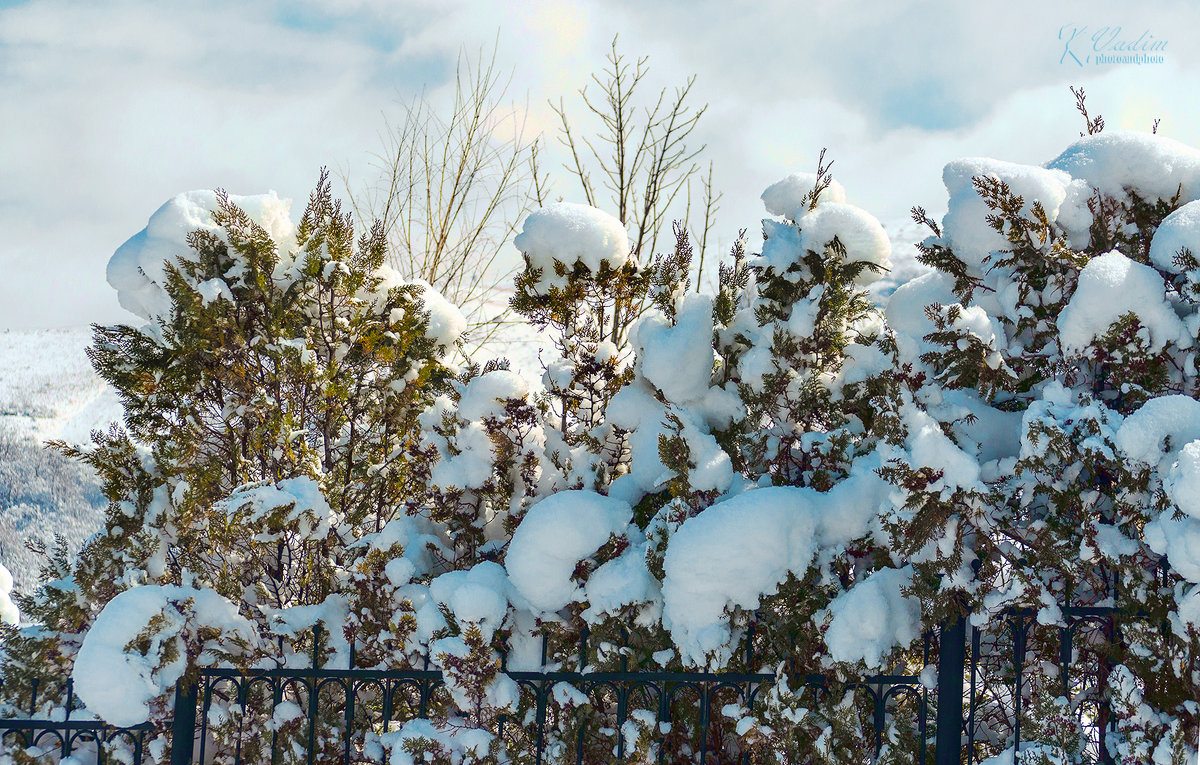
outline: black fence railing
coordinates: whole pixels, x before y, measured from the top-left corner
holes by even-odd
[[[229,668],[204,668],[194,686],[177,688],[170,723],[117,729],[73,707],[70,689],[63,719],[0,719],[0,751],[19,749],[50,762],[76,754],[103,764],[116,747],[125,765],[163,757],[169,745],[171,765],[194,763],[351,763],[385,761],[379,735],[415,719],[435,717],[456,706],[443,673],[435,669],[401,671],[355,668],[320,667],[315,652],[310,667],[245,671]],[[1117,614],[1114,608],[1064,607],[1056,624],[1040,625],[1033,610],[1014,610],[986,627],[970,625],[966,619],[954,619],[923,640],[924,673],[874,675],[832,689],[820,674],[789,678],[789,685],[810,689],[814,698],[837,689],[840,698],[851,692],[869,744],[861,759],[871,763],[887,749],[889,760],[938,765],[975,765],[998,750],[1030,739],[1022,726],[1030,699],[1050,692],[1067,700],[1078,723],[1089,735],[1088,761],[1105,765],[1110,762],[1104,739],[1113,722],[1102,691],[1108,672],[1102,646],[1116,635]],[[755,762],[726,710],[730,707],[754,710],[777,678],[769,673],[634,671],[591,671],[585,636],[581,640],[579,668],[571,671],[517,671],[501,666],[519,690],[518,714],[496,717],[488,725],[514,759],[534,763],[607,763],[628,761],[632,753],[663,763],[691,762],[718,765]],[[1057,672],[1029,672],[1030,657],[1057,656]],[[901,743],[909,749],[897,758],[895,732],[899,727],[910,732]],[[586,704],[565,704],[566,697],[586,700]]]

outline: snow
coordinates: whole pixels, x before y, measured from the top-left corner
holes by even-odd
[[[647,390],[635,384],[627,386],[617,393],[609,404],[607,414],[609,422],[628,431],[631,460],[629,479],[641,492],[647,493],[659,489],[674,476],[662,461],[660,451],[660,437],[671,437],[677,433],[668,425],[668,414],[675,416],[681,425],[678,433],[685,441],[689,450],[688,482],[693,489],[726,491],[734,478],[731,460],[710,432],[710,421],[729,420],[728,401],[717,389],[709,389],[702,399],[694,399],[685,407],[668,409]]]
[[[269,484],[253,484],[237,488],[225,499],[217,503],[217,507],[239,522],[256,525],[260,524],[278,509],[285,509],[287,522],[299,521],[302,525],[301,530],[305,536],[321,537],[327,534],[331,524],[336,524],[337,519],[316,482],[306,475]]]
[[[620,500],[584,490],[569,490],[556,493],[532,506],[514,533],[506,555],[506,566],[510,580],[518,593],[537,611],[554,612],[579,599],[583,592],[571,578],[579,562],[594,553],[614,535],[621,535],[632,518],[632,507]]]
[[[765,487],[734,496],[685,521],[669,542],[663,564],[663,625],[668,629],[683,661],[698,666],[722,666],[733,651],[727,612],[732,606],[750,610],[758,606],[762,597],[774,593],[789,573],[803,574],[822,545],[837,546],[865,533],[882,497],[879,488],[882,482],[864,463],[853,475],[826,493],[799,487]]]
[[[150,218],[146,227],[121,245],[112,256],[107,267],[107,282],[117,291],[120,304],[127,310],[147,320],[170,313],[170,301],[164,289],[166,277],[165,262],[176,263],[181,259],[192,259],[192,251],[187,243],[187,236],[194,230],[218,231],[212,213],[218,208],[216,192],[209,190],[194,190],[177,195],[162,205]],[[282,247],[284,255],[295,246],[295,227],[290,218],[291,200],[281,199],[272,191],[266,194],[249,196],[230,195],[229,200],[242,209]]]
[[[982,176],[996,178],[1008,184],[1010,191],[1024,199],[1024,210],[1030,210],[1035,202],[1040,202],[1052,222],[1056,219],[1071,179],[1066,172],[986,158],[964,158],[949,162],[943,169],[943,181],[948,193],[947,211],[942,222],[943,238],[958,257],[967,263],[974,275],[979,276],[986,270],[985,263],[992,252],[1010,247],[1009,242],[988,224],[986,218],[991,212],[973,185],[973,179]]]
[[[940,272],[929,272],[897,287],[886,303],[885,316],[889,327],[895,332],[900,358],[905,363],[918,363],[921,355],[931,349],[931,345],[923,339],[937,329],[925,311],[926,307],[935,304],[947,305],[957,303],[958,299],[953,292],[953,278]]]
[[[1145,526],[1144,537],[1147,545],[1155,552],[1161,555],[1166,555],[1174,573],[1193,583],[1200,583],[1200,520],[1189,517],[1178,519],[1171,517],[1173,512],[1167,511]]]
[[[1188,250],[1196,259],[1200,261],[1200,201],[1193,201],[1177,209],[1164,218],[1153,236],[1149,256],[1152,263],[1164,271],[1171,273],[1180,273],[1181,269],[1175,263],[1176,256],[1184,249]]]
[[[628,534],[634,538],[631,544],[620,556],[601,565],[590,575],[585,587],[585,595],[590,607],[583,613],[583,618],[589,622],[598,620],[605,615],[615,613],[624,606],[658,600],[660,593],[660,586],[647,568],[648,541],[632,526]]]
[[[1051,169],[1064,171],[1074,178],[1083,180],[1103,193],[1120,199],[1125,197],[1127,189],[1132,189],[1149,201],[1172,198],[1182,186],[1182,202],[1191,201],[1200,197],[1200,150],[1161,135],[1119,130],[1106,130],[1098,134],[1081,137],[1046,166]]]
[[[147,586],[131,589],[119,594],[106,605],[84,637],[72,673],[75,691],[90,711],[114,726],[133,726],[149,720],[151,702],[164,700],[186,670],[187,656],[182,643],[184,633],[194,637],[199,627],[210,627],[220,631],[223,637],[239,638],[254,646],[258,635],[252,624],[239,614],[237,606],[213,591],[175,586]],[[129,645],[149,629],[150,635],[149,649],[143,654]],[[215,657],[204,650],[197,659],[202,665],[215,663]],[[177,650],[175,658],[168,663],[165,659],[168,644]],[[236,650],[232,642],[221,641],[224,650]]]
[[[804,203],[804,198],[813,191],[818,180],[816,173],[798,172],[791,174],[768,187],[760,197],[768,213],[786,218],[794,222],[799,220],[808,210],[808,205]],[[817,205],[828,203],[844,203],[846,199],[845,189],[837,180],[831,179],[829,184],[817,198]]]
[[[901,590],[912,585],[913,570],[910,565],[900,569],[883,569],[875,572],[834,599],[828,609],[832,616],[825,638],[831,657],[838,662],[863,662],[870,671],[884,669],[882,661],[896,646],[907,646],[919,637],[922,631],[920,603],[918,599],[905,596]]]
[[[910,455],[909,462],[914,468],[927,467],[943,474],[940,481],[943,485],[977,489],[981,471],[978,461],[958,447],[942,430],[936,420],[912,402],[908,402],[900,407],[900,416],[907,429],[906,444]]]
[[[1067,765],[1071,760],[1067,754],[1059,747],[1051,744],[1029,743],[1022,743],[1019,754],[1012,748],[1007,749],[1002,752],[979,763],[979,765]]]
[[[1176,452],[1185,445],[1200,438],[1200,402],[1190,397],[1181,395],[1169,395],[1152,398],[1136,411],[1124,419],[1115,435],[1115,444],[1122,452],[1126,459],[1156,468],[1165,460],[1164,468],[1169,468]]]
[[[373,274],[379,282],[372,291],[363,289],[361,297],[378,302],[393,288],[416,286],[423,311],[429,316],[424,335],[444,348],[450,348],[462,338],[468,329],[468,322],[460,309],[426,281],[419,278],[407,279],[391,265],[383,264]],[[401,321],[405,313],[404,308],[395,308],[388,319],[394,323]]]
[[[490,640],[491,636],[500,626],[508,612],[508,576],[503,567],[494,562],[486,561],[476,565],[468,571],[451,571],[437,577],[430,583],[429,591],[433,600],[448,607],[462,629],[469,624],[478,625],[485,640]]]
[[[379,735],[379,743],[390,753],[387,765],[426,765],[428,760],[415,758],[406,748],[418,746],[427,740],[449,754],[449,762],[460,763],[468,756],[477,761],[486,754],[493,738],[487,731],[462,725],[447,724],[440,726],[429,720],[418,718],[404,723],[400,730]]]
[[[846,250],[844,263],[859,262],[872,263],[886,270],[890,264],[891,242],[881,224],[868,212],[852,205],[830,202],[819,205],[813,210],[804,214],[794,225],[771,220],[762,221],[765,240],[760,256],[751,259],[751,264],[772,268],[783,274],[810,251],[823,254],[831,241],[836,237]],[[862,287],[879,280],[881,275],[865,268],[855,281]]]
[[[890,263],[891,243],[882,226],[876,218],[865,210],[851,205],[831,202],[819,205],[798,220],[797,224],[800,229],[799,248],[801,253],[809,251],[824,252],[827,245],[836,237],[846,249],[844,263],[867,262],[886,270]],[[855,280],[856,285],[865,286],[879,279],[881,275],[866,268]]]
[[[1129,312],[1136,315],[1145,333],[1149,351],[1156,353],[1171,343],[1190,344],[1190,339],[1182,323],[1165,298],[1165,285],[1161,276],[1154,268],[1135,262],[1115,250],[1091,259],[1080,272],[1076,290],[1058,318],[1060,344],[1064,353],[1083,354],[1095,339],[1107,333],[1113,323]]]
[[[977,458],[980,463],[1016,456],[1020,452],[1021,412],[1002,411],[991,406],[983,401],[976,392],[965,390],[942,390],[932,386],[928,386],[920,391],[921,401],[927,412],[938,422],[947,423],[959,448]]]
[[[17,625],[20,617],[18,608],[11,598],[13,587],[13,577],[6,567],[0,564],[0,624]]]
[[[393,584],[400,586],[415,577],[425,575],[433,567],[433,558],[429,549],[431,545],[436,549],[442,549],[442,544],[429,521],[421,517],[402,515],[384,525],[380,532],[364,537],[354,544],[385,552],[398,545],[401,549],[400,556],[385,564],[385,573]]]
[[[692,294],[684,298],[673,326],[666,317],[657,312],[649,314],[639,321],[633,333],[633,343],[637,349],[637,358],[642,374],[672,402],[682,404],[704,396],[708,390],[715,359],[712,343],[713,330],[712,301],[708,295]]]
[[[520,375],[512,371],[500,369],[491,371],[472,379],[461,391],[457,412],[460,418],[468,421],[477,420],[481,421],[490,416],[499,416],[503,414],[506,402],[510,400],[521,400],[530,393],[529,383]]]
[[[629,260],[630,248],[627,232],[619,220],[606,212],[586,205],[566,202],[559,202],[531,213],[524,221],[522,231],[514,240],[513,245],[526,256],[534,269],[541,269],[541,279],[535,290],[544,293],[551,287],[563,287],[567,278],[555,275],[555,262],[561,263],[569,272],[578,262],[595,274],[605,262],[612,268],[622,267]]]
[[[1164,488],[1168,496],[1181,511],[1194,518],[1200,519],[1200,441],[1190,441],[1178,452],[1178,460],[1172,465],[1164,482]]]
[[[493,431],[506,421],[508,401],[527,403],[530,390],[529,383],[516,373],[501,369],[473,377],[466,384],[456,383],[458,403],[446,396],[439,397],[434,404],[420,415],[423,442],[436,448],[439,458],[431,474],[431,484],[444,489],[454,487],[466,490],[480,488],[491,479],[497,455]],[[545,443],[544,432],[535,426],[518,436],[527,446],[537,448]],[[448,418],[451,426],[445,426]]]
[[[424,281],[418,279],[411,282],[421,287],[420,297],[423,309],[429,316],[425,332],[426,336],[442,347],[451,347],[464,335],[468,326],[466,318],[458,307],[443,296],[440,292]]]
[[[813,491],[794,487],[769,487],[743,494],[712,507],[683,524],[669,543],[664,561],[663,620],[684,660],[703,667],[710,654],[717,654],[717,664],[723,664],[730,651],[730,633],[725,614],[728,607],[756,608],[763,596],[773,593],[790,572],[804,571],[816,553],[816,521],[811,505]]]

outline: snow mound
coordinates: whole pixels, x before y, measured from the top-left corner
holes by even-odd
[[[593,554],[613,536],[621,534],[632,519],[632,508],[625,502],[589,491],[569,490],[556,493],[532,506],[514,533],[506,555],[506,566],[509,578],[518,593],[525,598],[534,609],[543,612],[553,612],[580,598],[582,590],[571,578],[580,561]]]
[[[873,573],[833,600],[829,607],[832,617],[825,638],[831,657],[838,662],[864,662],[868,669],[880,669],[882,661],[894,647],[909,645],[922,633],[920,600],[904,596],[902,589],[912,585],[913,567],[907,566],[901,569],[883,569]]]
[[[768,187],[760,197],[768,213],[796,221],[808,211],[808,207],[803,198],[814,189],[818,179],[816,173],[798,172],[789,175]],[[817,198],[817,205],[828,203],[843,203],[847,200],[844,188],[837,180],[831,179],[829,186],[823,190]]]
[[[508,577],[503,567],[496,563],[485,560],[469,570],[448,572],[434,579],[429,586],[430,594],[434,601],[447,607],[461,626],[472,624],[478,625],[485,639],[489,639],[504,620],[508,610]]]
[[[943,219],[943,236],[952,250],[971,267],[976,275],[983,273],[985,261],[993,251],[1009,248],[1010,243],[987,223],[987,217],[991,212],[972,183],[976,177],[996,178],[1006,183],[1011,192],[1023,198],[1025,211],[1031,209],[1035,201],[1041,203],[1051,221],[1056,219],[1071,179],[1065,172],[987,158],[962,158],[948,163],[943,169],[943,181],[949,196],[946,214]]]
[[[180,194],[163,204],[150,218],[146,227],[119,247],[110,259],[107,268],[107,281],[117,291],[120,304],[127,310],[146,320],[169,314],[171,303],[164,289],[166,274],[165,264],[194,257],[186,238],[195,230],[218,231],[212,212],[218,208],[216,191],[195,190]],[[243,210],[286,250],[291,243],[294,248],[295,227],[290,217],[291,200],[279,198],[273,190],[266,194],[247,196],[230,195],[229,200]]]
[[[1123,453],[1126,459],[1154,467],[1159,465],[1166,459],[1173,459],[1176,451],[1185,445],[1200,438],[1200,402],[1185,395],[1169,395],[1152,398],[1123,420],[1115,436],[1115,444]]]
[[[712,343],[713,325],[711,297],[693,293],[684,299],[674,326],[661,314],[653,313],[646,316],[636,325],[634,343],[638,349],[638,359],[643,375],[673,403],[681,404],[703,397],[708,390],[715,359]]]
[[[762,597],[773,594],[790,573],[803,573],[822,546],[837,547],[866,533],[888,491],[876,473],[877,457],[857,463],[852,475],[827,492],[788,486],[759,488],[721,502],[683,523],[670,541],[664,558],[663,621],[684,661],[697,666],[723,666],[732,648],[727,608],[754,609]]]
[[[836,237],[846,249],[845,262],[868,262],[886,270],[890,264],[891,242],[879,221],[868,212],[852,205],[837,203],[826,203],[818,206],[797,221],[800,231],[799,248],[802,253],[808,251],[823,252],[826,246]],[[856,284],[864,286],[879,279],[881,275],[868,269],[863,271],[856,280]]]
[[[1167,199],[1173,197],[1182,186],[1182,200],[1189,201],[1200,198],[1200,150],[1162,136],[1131,131],[1107,130],[1101,133],[1082,137],[1046,166],[1050,169],[1063,171],[1108,195],[1123,199],[1127,189],[1132,189],[1151,201],[1156,198]]]
[[[817,527],[812,505],[814,491],[793,487],[768,487],[742,494],[710,508],[685,522],[669,542],[664,561],[663,620],[684,660],[702,666],[711,653],[729,650],[730,632],[724,612],[732,605],[750,610],[758,606],[761,597],[774,593],[790,572],[804,571],[813,559],[817,548]]]
[[[599,271],[604,262],[614,269],[622,266],[629,260],[630,246],[625,228],[617,218],[601,210],[582,204],[560,202],[535,211],[525,219],[521,233],[514,240],[514,246],[528,258],[532,267],[541,270],[541,280],[537,290],[544,292],[551,287],[563,287],[567,279],[556,275],[554,265],[556,260],[569,270],[578,262],[593,272]]]
[[[1191,441],[1180,450],[1178,459],[1172,466],[1164,482],[1164,488],[1167,494],[1181,511],[1194,518],[1200,519],[1200,441]]]
[[[1076,290],[1057,320],[1063,353],[1083,353],[1096,338],[1104,335],[1115,322],[1127,313],[1136,314],[1142,326],[1151,352],[1159,352],[1168,344],[1174,342],[1187,343],[1188,337],[1183,324],[1165,299],[1165,285],[1161,276],[1155,269],[1131,260],[1116,250],[1091,259],[1080,273]]]
[[[1180,251],[1186,249],[1196,258],[1200,260],[1200,201],[1193,201],[1175,210],[1164,219],[1153,236],[1149,256],[1152,263],[1164,271],[1175,273],[1182,272],[1174,260]]]
[[[147,585],[128,590],[118,595],[105,606],[85,636],[76,659],[72,676],[76,693],[90,711],[114,726],[131,726],[146,722],[150,715],[150,704],[168,693],[184,674],[187,662],[181,634],[185,630],[193,635],[198,627],[210,627],[240,637],[252,645],[257,641],[257,634],[252,624],[238,613],[237,606],[213,591],[185,587]],[[131,650],[131,645],[148,627],[152,634],[147,651]],[[198,658],[202,664],[212,664],[216,658],[206,651]],[[165,663],[168,649],[174,647],[175,658]]]
[[[468,323],[458,306],[443,296],[441,292],[422,279],[406,279],[395,269],[385,264],[375,271],[375,276],[381,279],[378,289],[381,294],[395,287],[414,285],[419,288],[419,295],[424,312],[428,314],[428,320],[424,335],[439,345],[450,348],[467,332]],[[404,310],[396,308],[389,318],[393,323],[403,320]]]

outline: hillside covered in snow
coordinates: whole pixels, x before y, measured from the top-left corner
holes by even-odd
[[[12,571],[17,591],[25,590],[35,583],[40,564],[39,556],[26,547],[33,541],[52,546],[60,534],[73,552],[101,525],[106,504],[92,471],[42,446],[46,440],[61,439],[71,443],[84,443],[93,429],[103,429],[120,418],[120,404],[111,390],[93,372],[85,351],[92,335],[89,327],[58,330],[0,332],[0,562]]]

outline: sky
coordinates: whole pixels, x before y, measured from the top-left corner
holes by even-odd
[[[422,91],[437,105],[450,96],[458,57],[494,48],[497,65],[512,76],[507,93],[529,136],[544,131],[553,162],[561,161],[549,99],[579,108],[577,92],[600,67],[615,35],[627,56],[648,56],[647,89],[673,88],[695,74],[694,97],[709,107],[696,132],[724,197],[714,234],[725,247],[742,227],[758,232],[763,188],[793,171],[812,171],[823,147],[851,202],[873,212],[887,227],[900,224],[913,204],[944,212],[943,165],[960,156],[989,156],[1021,163],[1045,164],[1063,150],[1084,127],[1067,86],[1085,86],[1089,105],[1113,128],[1149,130],[1157,117],[1161,134],[1200,147],[1200,4],[1185,2],[848,2],[560,0],[556,2],[461,0],[246,0],[185,3],[168,0],[0,0],[0,329],[29,329],[138,321],[120,308],[104,277],[108,258],[164,202],[183,190],[220,187],[238,195],[275,191],[294,200],[297,214],[323,165],[356,184],[369,180],[383,130],[403,116],[402,106]],[[1103,55],[1138,46],[1162,61],[1104,63]],[[554,195],[581,202],[577,189],[560,176]]]

